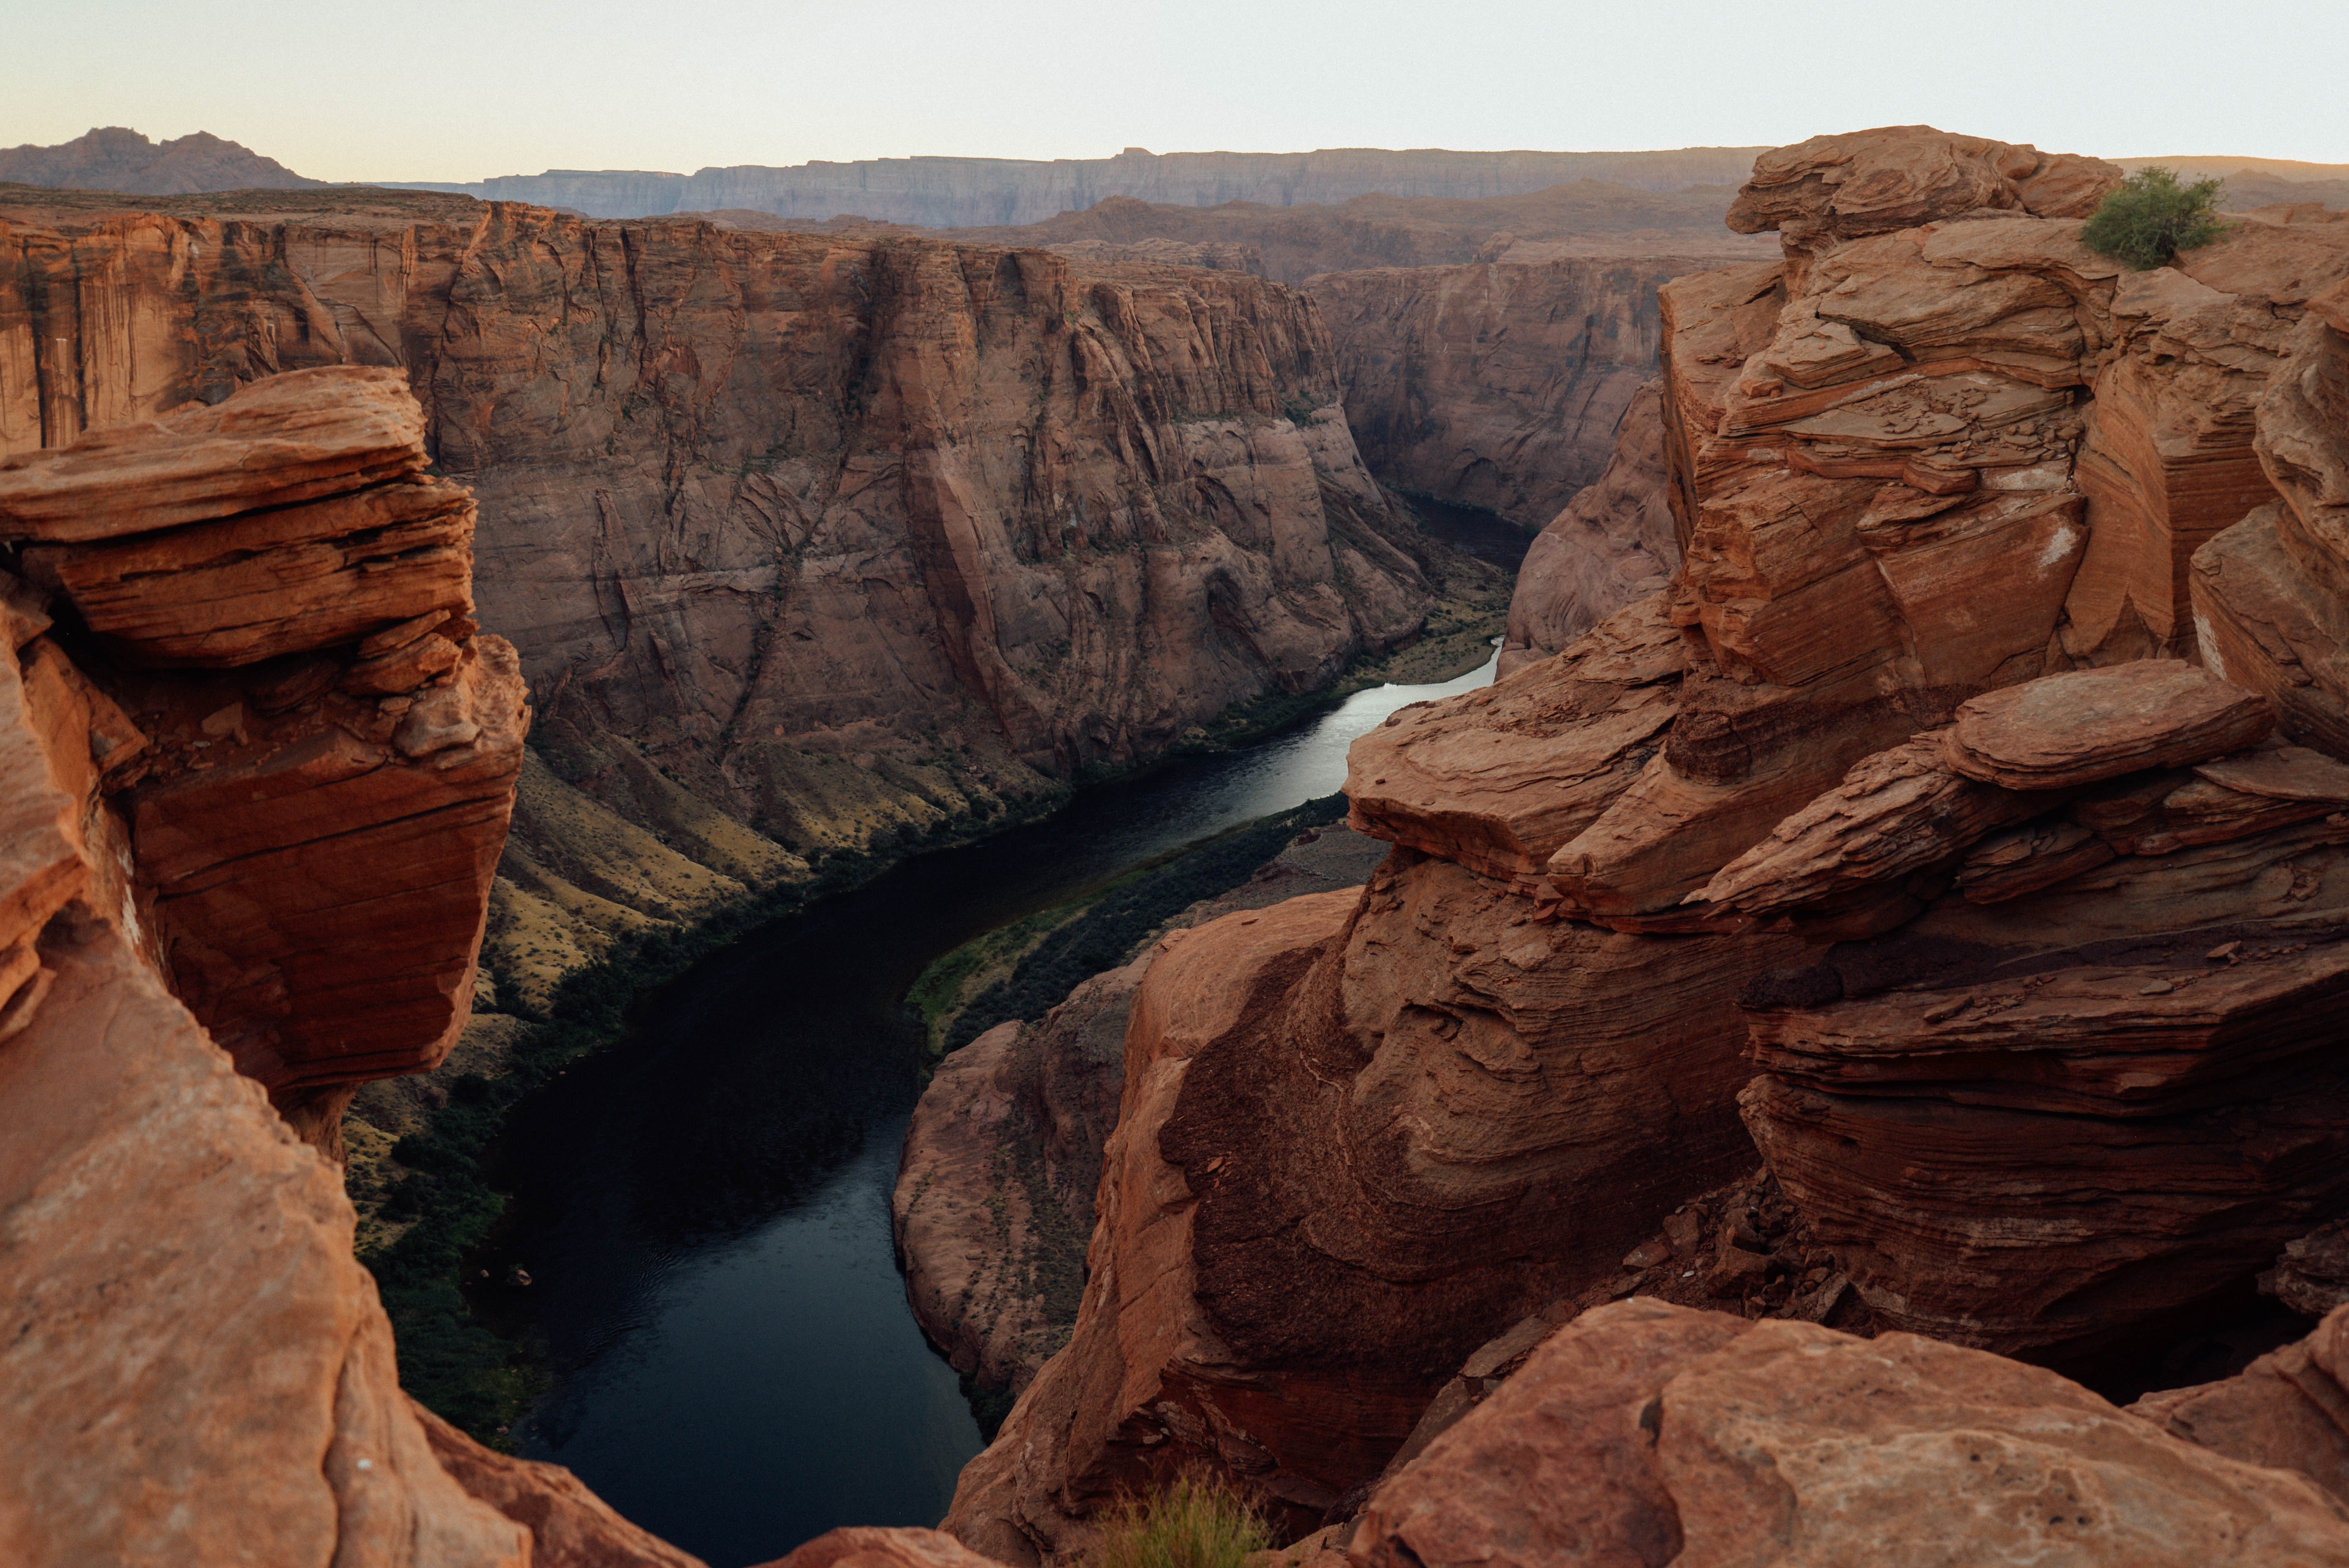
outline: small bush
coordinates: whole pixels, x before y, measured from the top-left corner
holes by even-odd
[[[2230,227],[2214,215],[2222,183],[2213,177],[2185,184],[2173,170],[2155,165],[2129,176],[2121,188],[2106,197],[2084,227],[2082,239],[2089,247],[2141,272],[2168,264],[2178,251],[2206,245],[2226,235]]]
[[[1271,1530],[1255,1510],[1222,1482],[1201,1471],[1186,1471],[1170,1485],[1142,1498],[1128,1498],[1108,1515],[1099,1544],[1087,1555],[1087,1568],[1240,1568],[1249,1554],[1271,1547]]]

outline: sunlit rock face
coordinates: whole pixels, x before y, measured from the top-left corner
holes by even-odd
[[[2079,243],[2080,220],[2119,176],[2099,162],[1909,128],[1820,140],[1764,157],[1737,207],[1739,227],[1781,229],[1785,260],[1680,278],[1661,290],[1661,471],[1679,559],[1667,583],[1483,691],[1400,712],[1353,750],[1353,826],[1399,847],[1360,901],[1299,903],[1196,931],[1155,960],[1138,995],[1080,1326],[965,1479],[948,1528],[1007,1559],[1081,1544],[1117,1488],[1204,1460],[1278,1501],[1292,1529],[1346,1516],[1469,1351],[1538,1310],[1640,1275],[1622,1257],[1692,1197],[1764,1161],[1795,1222],[1865,1305],[1858,1322],[2087,1368],[2140,1354],[2249,1292],[2251,1276],[2342,1199],[2349,1152],[2322,1037],[2337,995],[2349,751],[2326,727],[2340,577],[2325,548],[2327,409],[2341,343],[2329,294],[2349,276],[2349,219],[2302,207],[2246,215],[2227,240],[2135,276]],[[2026,1406],[2086,1395],[1991,1360]],[[1780,1311],[1758,1253],[1745,1311]]]

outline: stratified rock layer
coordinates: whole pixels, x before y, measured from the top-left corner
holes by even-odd
[[[1909,128],[1789,149],[1740,200],[1752,224],[1782,229],[1785,261],[1682,277],[1662,289],[1661,460],[1681,560],[1667,587],[1482,691],[1402,712],[1355,745],[1348,779],[1355,828],[1399,845],[1358,911],[1270,911],[1258,929],[1206,928],[1153,966],[1129,1034],[1128,1085],[1078,1331],[965,1477],[950,1527],[999,1556],[1074,1549],[1117,1487],[1201,1458],[1279,1501],[1289,1526],[1374,1477],[1474,1346],[1671,1263],[1674,1287],[1934,1335],[2074,1365],[2131,1356],[2250,1299],[2253,1276],[2348,1195],[2342,1087],[2321,1042],[2335,1009],[2349,827],[2335,757],[2275,686],[2315,685],[2279,658],[2272,682],[2196,669],[2196,566],[2282,492],[2261,570],[2313,540],[2263,444],[2282,366],[2329,365],[2305,322],[2349,271],[2349,222],[2306,207],[2254,214],[2159,277],[2133,277],[2079,242],[2079,219],[2117,176],[2109,166]],[[1754,1167],[1729,1114],[1738,1097],[1788,1244],[1739,1232],[1654,1244],[1666,1216]],[[1734,1465],[1691,1503],[1741,1541]],[[2083,1395],[2013,1368],[2011,1412]],[[2271,592],[2240,635],[2275,649]],[[1624,1561],[1670,1561],[1661,1536]]]
[[[1601,476],[1581,490],[1534,540],[1518,571],[1498,673],[1504,678],[1526,664],[1557,654],[1616,611],[1662,592],[1680,556],[1680,544],[1668,498],[1670,481],[1665,459],[1661,382],[1650,382],[1632,397],[1616,429],[1614,449]]]
[[[1688,257],[1630,261],[1568,260],[1354,271],[1321,274],[1306,284],[1330,325],[1346,414],[1364,459],[1383,480],[1444,501],[1491,511],[1529,531],[1546,524],[1605,468],[1628,406],[1656,364],[1661,337],[1655,291],[1669,278],[1703,264]]]
[[[502,203],[437,222],[316,197],[326,216],[248,222],[47,212],[0,232],[0,448],[46,474],[72,465],[40,449],[302,366],[403,366],[424,410],[423,451],[480,500],[472,590],[481,621],[512,638],[572,753],[631,751],[681,789],[792,852],[867,851],[960,830],[1050,800],[1077,769],[1143,761],[1237,700],[1323,684],[1355,655],[1412,636],[1433,602],[1414,539],[1363,468],[1338,407],[1335,354],[1311,301],[1245,273],[1111,264],[1090,271],[1049,253],[921,240],[745,232],[680,221],[623,228]],[[229,665],[272,650],[253,628],[255,595],[311,603],[320,625],[395,589],[409,617],[457,603],[437,513],[356,521],[300,511],[142,540],[136,560],[56,543],[50,565],[126,643],[158,636],[136,575],[160,549],[213,607],[171,634],[169,656]],[[605,766],[564,775],[643,830],[668,830]]]

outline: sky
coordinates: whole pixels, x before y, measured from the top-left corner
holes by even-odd
[[[1329,147],[1594,150],[1782,144],[1826,132],[1909,122],[2105,157],[2219,153],[2349,163],[2342,65],[2349,57],[2349,0],[1647,0],[1526,4],[1506,0],[1191,0],[1187,3],[857,0],[407,0],[396,5],[231,0],[0,0],[10,85],[0,99],[0,147],[65,141],[97,125],[126,125],[160,139],[201,129],[238,141],[318,180],[468,180],[559,167],[670,170],[912,155],[1104,158],[1122,150],[1278,151]]]

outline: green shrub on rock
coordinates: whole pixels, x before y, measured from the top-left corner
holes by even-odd
[[[2186,185],[2168,168],[2152,166],[2128,176],[2123,186],[2106,198],[2084,227],[2081,239],[2091,248],[2141,272],[2168,264],[2178,252],[2208,244],[2224,236],[2230,227],[2215,216],[2222,181],[2209,177]]]

